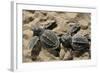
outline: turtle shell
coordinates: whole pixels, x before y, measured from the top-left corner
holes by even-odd
[[[43,48],[50,49],[48,48],[52,49],[55,49],[59,47],[60,41],[59,43],[59,38],[57,36],[53,31],[49,30],[45,30],[43,34],[40,36],[40,40],[43,47]]]
[[[74,51],[80,51],[84,50],[84,51],[88,49],[89,49],[89,42],[87,38],[83,36],[79,35],[74,35],[72,38],[72,46]]]

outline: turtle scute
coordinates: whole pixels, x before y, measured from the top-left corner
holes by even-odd
[[[89,49],[89,43],[88,39],[84,36],[80,35],[74,35],[72,38],[72,47],[74,48],[71,48],[75,51],[85,51]]]
[[[53,49],[57,49],[55,48],[59,47],[60,42],[59,41],[58,37],[57,36],[53,31],[49,30],[45,30],[43,34],[40,36],[40,40],[43,47],[44,48],[50,49],[48,48]]]

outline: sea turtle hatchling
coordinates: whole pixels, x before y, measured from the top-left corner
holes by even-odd
[[[32,30],[34,34],[33,35],[32,39],[30,40],[30,43],[29,43],[29,48],[32,48],[32,50],[34,50],[35,52],[37,52],[37,56],[39,54],[41,47],[43,47],[44,49],[47,49],[47,50],[56,50],[59,46],[60,45],[59,39],[56,34],[52,31],[48,29],[40,28],[40,27],[33,27]],[[40,45],[37,45],[37,44],[40,44]],[[35,51],[34,48],[36,48]],[[40,48],[39,46],[41,46]],[[37,48],[36,48],[37,47]],[[39,47],[39,48],[38,47]],[[38,50],[37,50],[38,49]]]
[[[73,34],[74,36],[80,29],[80,28],[79,24],[75,23],[69,23],[68,25],[68,29],[66,33],[60,37],[60,41],[64,47],[69,48],[71,48],[72,44],[71,46]]]
[[[81,29],[80,28],[77,24],[71,23],[71,25],[69,26],[71,26],[68,31],[69,31],[69,32],[63,35],[62,35],[60,39],[61,39],[61,42],[62,44],[65,48],[66,49],[70,48],[72,51],[77,51],[81,52],[82,51],[87,51],[85,50],[89,49],[89,43],[88,39],[84,36],[81,36],[81,33],[80,35],[78,34],[77,36],[77,32]],[[73,34],[75,35],[72,35]]]
[[[34,45],[38,42],[36,41],[40,41],[41,44],[43,48],[48,49],[55,49],[59,47],[60,41],[59,43],[59,38],[57,36],[54,32],[50,30],[37,27],[35,28],[32,29],[32,30],[34,33],[34,35],[32,39],[32,45],[31,43],[30,48],[34,47]],[[34,36],[35,36],[35,37],[34,38]]]

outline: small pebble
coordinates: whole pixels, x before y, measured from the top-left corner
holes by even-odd
[[[65,54],[65,53],[64,49],[61,49],[60,52],[60,59],[63,59]]]
[[[29,22],[33,21],[34,17],[33,19],[33,14],[32,13],[27,11],[23,11],[23,22],[24,24],[28,24]]]
[[[86,20],[80,20],[79,23],[82,29],[87,29],[89,24]]]
[[[48,61],[55,60],[59,60],[59,58],[54,56],[55,55],[50,54],[47,50],[42,49],[38,57],[40,60],[41,61]]]
[[[65,60],[72,60],[73,59],[72,55],[70,51],[67,51],[65,54],[64,58],[62,59]]]
[[[33,28],[30,26],[32,25],[26,24],[24,24],[23,27],[22,31],[23,29],[23,31],[26,30]]]
[[[23,49],[28,49],[29,40],[23,39]]]
[[[77,13],[72,13],[70,12],[65,14],[68,16],[66,17],[70,19],[74,18],[79,14]]]
[[[23,33],[23,38],[28,39],[32,37],[33,33],[31,30],[24,30]]]

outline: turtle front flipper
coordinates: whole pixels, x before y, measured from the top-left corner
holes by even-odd
[[[37,43],[32,49],[31,53],[31,57],[33,61],[36,61],[39,54],[41,50],[41,45],[40,41],[37,41]]]
[[[29,48],[32,49],[31,52],[31,58],[33,61],[37,60],[37,56],[38,56],[41,50],[41,45],[38,37],[37,36],[33,36],[35,37],[31,37],[33,38],[31,39],[29,44]]]
[[[32,37],[32,38],[29,43],[29,47],[30,49],[34,48],[37,43],[39,40],[40,39],[36,36]]]

